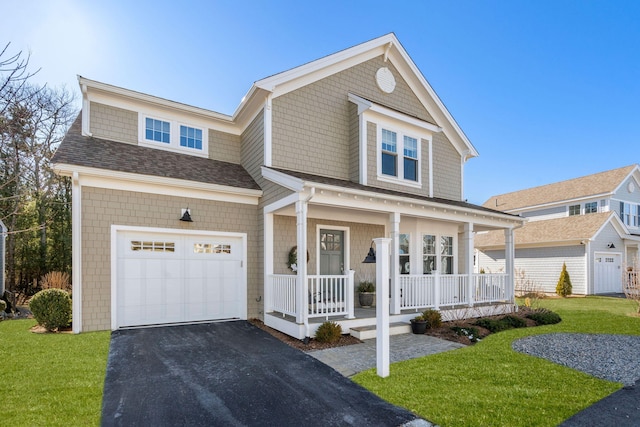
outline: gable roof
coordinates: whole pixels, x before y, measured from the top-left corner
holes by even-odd
[[[209,184],[252,190],[260,190],[259,186],[241,165],[177,153],[81,135],[81,113],[67,133],[63,141],[58,148],[51,161],[58,169],[62,164],[121,172],[177,179]]]
[[[514,238],[516,247],[527,245],[550,246],[565,243],[574,243],[593,238],[607,222],[616,220],[616,212],[595,213],[583,215],[578,215],[554,219],[528,222],[521,228],[514,230]],[[504,234],[499,231],[477,234],[475,238],[475,248],[496,248],[504,246]]]
[[[260,80],[254,84],[234,114],[234,118],[240,119],[245,116],[252,116],[246,111],[263,105],[258,104],[256,100],[264,101],[265,95],[277,97],[371,59],[382,56],[393,64],[427,110],[442,129],[444,133],[465,160],[469,158],[478,156],[478,152],[459,126],[431,86],[393,33],[385,35],[305,64]]]
[[[527,207],[540,206],[556,202],[567,201],[590,197],[610,195],[620,186],[627,177],[635,171],[640,170],[639,165],[632,165],[595,174],[509,193],[493,196],[486,201],[483,206],[507,212]]]

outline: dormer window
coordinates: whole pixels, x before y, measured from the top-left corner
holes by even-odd
[[[139,124],[140,128],[139,144],[158,149],[179,152],[204,157],[208,157],[208,131],[206,127],[199,127],[192,124],[166,118],[149,115],[140,114]]]
[[[580,210],[581,206],[579,204],[577,205],[573,205],[569,206],[569,216],[580,215]]]
[[[403,133],[400,129],[393,130],[381,125],[379,129],[379,142],[378,146],[380,151],[379,177],[386,178],[400,181],[404,183],[411,184],[419,183],[420,179],[420,145],[417,137]]]
[[[587,202],[589,203],[585,203],[585,214],[593,213],[597,213],[598,211],[598,203],[596,202]]]

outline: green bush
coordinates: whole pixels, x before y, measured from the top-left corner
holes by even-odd
[[[326,321],[319,326],[317,330],[315,335],[315,339],[319,342],[326,343],[335,343],[340,339],[342,334],[342,330],[340,325],[334,322],[330,321]]]
[[[33,296],[29,304],[29,307],[39,325],[50,331],[54,331],[69,326],[72,318],[72,301],[69,293],[63,290],[53,288],[40,291]]]
[[[556,293],[561,296],[565,297],[572,294],[572,285],[570,277],[566,267],[566,263],[563,263],[563,267],[556,288]]]
[[[500,319],[482,318],[475,322],[475,325],[488,329],[492,333],[494,333],[510,329],[517,328],[526,327],[526,320],[513,316],[506,316]]]
[[[427,322],[427,329],[437,328],[441,326],[442,322],[442,319],[440,311],[432,309],[426,309],[422,314],[423,319]]]
[[[375,292],[375,286],[373,282],[369,281],[361,281],[358,286],[357,288],[358,292],[363,293],[370,293]]]
[[[556,313],[547,309],[539,309],[534,312],[527,315],[527,318],[534,320],[536,323],[536,325],[549,325],[558,323],[562,320],[560,316]]]

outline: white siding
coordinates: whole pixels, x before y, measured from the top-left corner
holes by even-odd
[[[528,278],[532,280],[540,291],[548,293],[555,293],[557,282],[565,262],[571,279],[574,294],[587,294],[585,255],[585,246],[567,246],[563,247],[537,248],[515,249],[515,269],[524,270]],[[484,268],[486,273],[495,273],[504,271],[504,250],[495,250],[493,251],[479,252],[478,261],[479,268]]]

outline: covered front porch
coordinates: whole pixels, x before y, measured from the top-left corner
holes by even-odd
[[[308,301],[304,302],[301,311],[297,305],[297,295],[302,287],[298,285],[298,277],[291,275],[280,275],[274,274],[268,277],[265,285],[269,287],[267,294],[271,295],[269,308],[265,313],[265,324],[300,339],[313,336],[318,326],[327,319],[340,324],[344,333],[359,333],[362,328],[376,325],[376,307],[361,307],[357,301],[356,284],[354,280],[355,271],[351,270],[348,275],[336,276],[328,276],[316,275],[307,277]],[[444,320],[450,320],[511,312],[513,308],[513,288],[509,287],[507,274],[470,274],[441,275],[436,273],[431,275],[401,275],[397,283],[400,292],[399,307],[390,307],[390,323],[407,323],[419,312],[429,308],[440,310]],[[393,294],[393,277],[391,281]]]
[[[375,265],[362,263],[375,238],[386,237],[391,239],[389,255],[389,303],[390,323],[408,323],[417,313],[428,308],[441,310],[443,319],[450,320],[510,312],[514,309],[513,252],[513,229],[523,224],[521,218],[465,203],[370,189],[337,187],[331,183],[316,182],[275,176],[294,192],[264,207],[264,324],[300,339],[313,336],[319,324],[329,319],[342,325],[343,333],[350,333],[352,329],[376,325],[376,309],[361,309],[358,303],[357,285],[364,281],[376,282]],[[474,236],[476,231],[503,229],[508,257],[507,269],[501,274],[482,274],[474,272]]]

